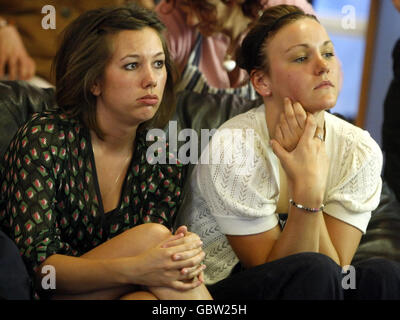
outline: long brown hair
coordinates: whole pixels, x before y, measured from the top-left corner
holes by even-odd
[[[71,23],[63,32],[62,41],[55,58],[52,67],[56,85],[56,101],[59,107],[70,117],[80,117],[88,127],[94,131],[102,139],[104,135],[98,125],[96,117],[96,97],[92,94],[91,89],[96,82],[102,77],[106,66],[112,55],[112,45],[110,37],[123,30],[140,30],[146,27],[154,29],[160,37],[165,55],[165,63],[167,74],[167,78],[162,101],[158,110],[152,119],[141,124],[137,130],[153,128],[164,128],[172,116],[175,105],[174,81],[176,77],[176,72],[171,60],[163,33],[165,27],[158,18],[155,12],[136,5],[132,4],[126,6],[112,7],[95,9],[84,13]]]

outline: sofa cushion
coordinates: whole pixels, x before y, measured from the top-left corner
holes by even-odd
[[[394,192],[386,182],[383,182],[381,197],[378,207],[372,212],[372,216],[366,232],[362,238],[360,244],[354,257],[352,262],[358,262],[373,257],[382,257],[393,260],[400,261],[400,204]]]
[[[20,126],[23,125],[31,114],[51,107],[55,105],[54,93],[54,89],[50,88],[46,89],[36,87],[31,85],[24,81],[0,81],[0,157],[3,156],[11,140]]]
[[[223,93],[215,94],[201,94],[186,90],[179,93],[176,108],[175,120],[178,120],[178,130],[185,128],[192,128],[198,133],[200,133],[200,129],[210,129],[217,128],[227,120],[239,114],[258,106],[262,103],[262,99],[256,100],[249,100],[245,98],[230,94]]]

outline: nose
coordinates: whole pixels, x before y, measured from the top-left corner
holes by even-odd
[[[152,89],[156,87],[157,85],[157,77],[155,72],[152,67],[153,66],[147,66],[144,70],[142,81],[142,87],[145,89]]]
[[[330,71],[329,66],[327,61],[322,58],[324,57],[318,56],[317,59],[315,70],[315,74],[317,75],[321,75],[325,73],[329,73]]]

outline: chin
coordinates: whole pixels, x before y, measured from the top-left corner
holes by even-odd
[[[318,101],[310,104],[310,109],[311,109],[315,111],[313,112],[319,111],[328,110],[332,108],[336,105],[337,100],[337,96],[330,96],[324,98],[316,99],[313,101]],[[309,111],[312,112],[311,110]]]
[[[149,106],[145,107],[143,107],[141,111],[140,109],[140,113],[139,113],[135,116],[143,121],[147,121],[152,119],[156,113],[158,109],[158,108],[153,107]]]

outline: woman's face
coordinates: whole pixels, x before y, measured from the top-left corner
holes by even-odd
[[[191,27],[197,28],[202,35],[207,37],[213,35],[214,33],[221,32],[224,28],[224,23],[231,14],[231,8],[220,0],[203,0],[211,5],[212,10],[201,8],[196,8],[190,5],[190,1],[184,0],[178,0],[177,4],[180,10],[184,12],[186,17],[186,24]]]
[[[162,100],[167,76],[165,64],[165,56],[161,40],[156,31],[151,28],[147,27],[140,30],[127,30],[121,31],[111,38],[112,55],[106,67],[102,78],[92,91],[97,97],[97,114],[99,112],[128,125],[137,125],[152,118],[157,111]]]
[[[296,101],[302,104],[306,111],[314,112],[332,108],[336,103],[339,92],[339,66],[338,61],[334,53],[334,47],[325,29],[316,21],[310,18],[303,18],[288,25],[279,30],[269,41],[266,47],[270,68],[268,77],[273,100],[283,102],[284,97],[289,97],[292,101]]]

